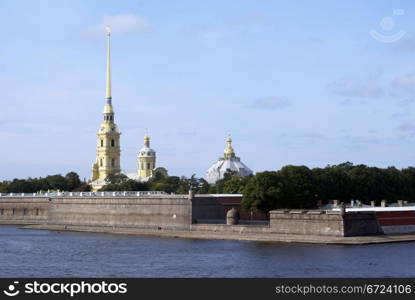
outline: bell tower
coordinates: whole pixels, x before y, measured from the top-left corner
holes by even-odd
[[[150,178],[153,174],[153,172],[156,166],[156,151],[151,148],[150,147],[150,138],[147,133],[144,137],[144,144],[143,148],[140,149],[138,153],[138,179],[141,180],[146,180]]]
[[[107,33],[107,57],[106,80],[106,101],[103,112],[103,121],[100,126],[97,136],[97,149],[96,160],[92,168],[92,176],[91,181],[100,180],[104,180],[108,175],[121,172],[120,163],[120,137],[121,133],[115,123],[114,119],[115,115],[112,103],[111,85],[110,44],[111,31],[109,27],[106,27]]]

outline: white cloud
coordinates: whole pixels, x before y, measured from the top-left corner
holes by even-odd
[[[251,105],[251,107],[261,109],[268,110],[272,110],[281,109],[291,105],[291,102],[288,100],[276,97],[275,97],[269,96],[271,97],[260,98],[255,100]]]
[[[403,123],[399,126],[396,128],[400,131],[405,132],[412,134],[414,134],[415,132],[415,125],[413,123],[405,122],[407,123]]]
[[[150,23],[143,17],[137,15],[131,14],[119,14],[117,15],[107,16],[103,17],[99,23],[91,27],[86,30],[86,34],[92,36],[102,36],[105,31],[104,29],[108,24],[111,28],[113,33],[118,34],[135,33],[139,33],[149,31],[151,27]]]
[[[361,98],[378,98],[384,96],[384,92],[379,83],[377,79],[359,80],[348,78],[344,78],[333,82],[328,85],[328,88],[334,93],[341,96]]]
[[[402,52],[413,53],[415,49],[415,39],[411,38],[413,39],[403,39],[399,41],[396,45],[396,49]]]
[[[401,76],[395,78],[391,83],[392,88],[400,90],[412,91],[415,90],[415,74],[411,73],[413,74],[409,74]]]

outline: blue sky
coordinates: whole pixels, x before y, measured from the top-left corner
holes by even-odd
[[[202,175],[222,155],[227,135],[231,133],[237,155],[254,171],[275,170],[289,164],[317,167],[348,161],[382,167],[394,165],[400,168],[415,165],[415,122],[413,113],[415,104],[415,5],[412,1],[242,1],[22,1],[2,0],[0,4],[2,35],[0,58],[1,117],[0,122],[0,180],[75,171],[89,179],[91,165],[95,158],[96,132],[102,119],[105,91],[105,24],[113,26],[112,50],[113,102],[116,113],[116,121],[122,132],[122,170],[136,172],[136,155],[147,127],[152,138],[152,146],[157,152],[159,166],[166,167],[171,175]],[[370,34],[371,29],[382,35],[380,40]],[[397,38],[394,42],[385,43],[387,37]]]

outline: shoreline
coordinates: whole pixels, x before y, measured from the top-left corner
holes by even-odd
[[[320,244],[343,245],[362,245],[387,243],[410,242],[415,241],[415,234],[389,235],[358,236],[350,237],[326,236],[310,236],[282,234],[276,234],[272,233],[266,234],[238,233],[240,234],[231,233],[198,231],[194,230],[162,230],[135,228],[118,227],[63,225],[54,225],[40,224],[24,225],[20,224],[22,229],[29,229],[46,230],[68,232],[84,232],[127,235],[144,236],[152,236],[173,238],[194,239],[219,240],[252,241],[261,242],[284,243],[301,243]]]

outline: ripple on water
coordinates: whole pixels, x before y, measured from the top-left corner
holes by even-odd
[[[374,277],[415,277],[415,243],[404,243],[356,246],[268,243],[210,240],[193,240],[151,237],[128,236],[104,234],[56,232],[39,230],[22,230],[15,226],[0,226],[0,276],[5,277],[182,277]]]

